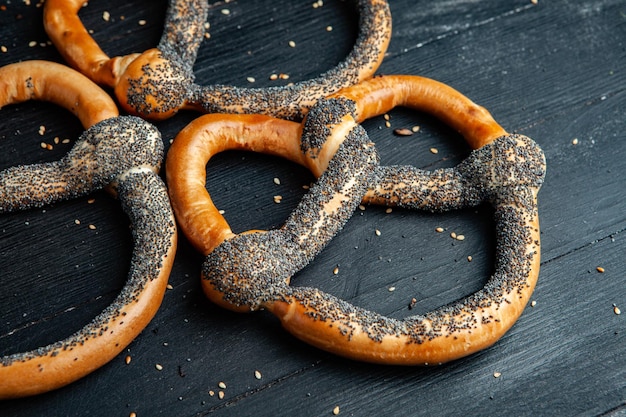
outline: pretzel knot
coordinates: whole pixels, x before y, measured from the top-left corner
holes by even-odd
[[[27,209],[81,196],[106,187],[117,196],[132,225],[133,251],[127,281],[116,299],[87,325],[65,339],[28,352],[14,353],[0,358],[0,399],[33,395],[64,386],[90,373],[115,357],[139,334],[155,314],[162,300],[175,255],[177,232],[165,186],[157,174],[163,157],[163,144],[160,133],[154,126],[135,116],[118,116],[117,108],[107,94],[85,77],[65,66],[44,61],[29,61],[0,68],[0,106],[31,99],[51,101],[68,108],[78,115],[86,129],[66,156],[55,162],[13,167],[0,172],[0,213]]]
[[[541,149],[528,137],[509,134],[495,122],[488,112],[448,86],[422,77],[384,75],[342,90],[333,96],[318,102],[302,124],[259,116],[205,115],[188,125],[176,138],[167,156],[167,172],[170,197],[181,228],[195,247],[206,255],[202,270],[204,291],[211,300],[224,307],[237,311],[249,311],[264,308],[277,316],[287,330],[304,341],[333,353],[364,361],[393,364],[418,365],[437,364],[463,357],[493,344],[515,323],[532,293],[538,276],[540,255],[539,228],[536,198],[545,174],[545,160]],[[428,313],[399,320],[388,318],[355,306],[317,289],[289,286],[291,277],[313,259],[342,227],[360,202],[391,205],[437,212],[478,205],[487,200],[494,206],[497,242],[495,271],[483,289],[461,300]],[[235,234],[213,204],[205,187],[205,166],[211,156],[226,149],[250,150],[282,156],[307,167],[319,178],[280,229]],[[379,166],[375,148],[358,122],[396,107],[405,106],[435,114],[463,134],[473,150],[467,159],[456,167],[429,172],[410,166]]]
[[[340,89],[371,77],[380,65],[390,40],[391,32],[391,17],[389,7],[385,0],[355,0],[359,16],[359,34],[353,49],[343,62],[315,78],[287,86],[264,88],[241,88],[224,85],[201,86],[194,83],[193,67],[204,35],[209,6],[207,0],[169,0],[163,34],[157,47],[144,52],[110,58],[98,45],[89,34],[78,17],[78,13],[85,2],[81,0],[47,0],[44,7],[44,25],[49,37],[68,63],[97,83],[112,87],[121,106],[129,113],[156,120],[167,119],[182,109],[190,109],[210,113],[261,113],[289,119],[301,119],[316,100]]]

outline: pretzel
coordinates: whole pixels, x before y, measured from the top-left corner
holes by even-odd
[[[162,300],[176,251],[177,233],[165,186],[157,174],[163,157],[163,143],[157,128],[134,116],[118,116],[117,108],[108,95],[84,76],[68,67],[49,62],[28,61],[0,68],[0,107],[27,100],[41,100],[50,101],[65,107],[78,116],[86,130],[66,156],[57,162],[13,167],[0,172],[0,213],[24,210],[84,195],[107,186],[119,199],[125,212],[130,218],[134,248],[127,281],[116,299],[87,325],[65,339],[28,352],[15,353],[0,357],[0,399],[28,396],[59,388],[88,374],[114,358],[142,331],[155,314]]]
[[[301,340],[323,349],[349,358],[376,363],[410,365],[438,364],[463,357],[492,345],[514,324],[526,305],[537,281],[540,261],[539,225],[536,198],[545,173],[545,160],[542,150],[526,136],[508,134],[485,110],[451,88],[435,81],[415,76],[384,76],[342,90],[330,98],[320,100],[302,124],[261,116],[239,115],[205,115],[194,121],[179,133],[168,153],[166,164],[168,188],[179,225],[194,246],[207,256],[201,270],[204,293],[215,303],[235,311],[268,310],[278,317],[286,329]],[[483,289],[461,300],[428,313],[399,320],[388,318],[355,306],[317,289],[289,286],[291,276],[307,264],[343,226],[361,200],[367,203],[385,204],[429,210],[435,212],[479,205],[484,199],[494,204],[497,236],[495,271]],[[205,166],[211,156],[226,149],[248,150],[281,156],[309,168],[319,178],[281,228],[268,231],[252,231],[235,234],[213,204],[205,187]],[[379,166],[375,148],[358,122],[396,107],[406,106],[434,114],[459,131],[474,150],[465,161],[454,168],[428,172],[409,166]]]
[[[51,40],[69,64],[99,84],[114,88],[115,94],[122,108],[129,113],[155,120],[162,120],[170,117],[183,108],[209,113],[261,113],[289,119],[301,119],[317,99],[329,95],[343,87],[357,83],[372,76],[380,65],[390,40],[391,32],[391,18],[387,0],[356,0],[360,18],[359,34],[353,49],[343,62],[316,78],[286,86],[263,88],[242,88],[225,85],[200,86],[194,83],[193,67],[204,32],[204,25],[208,12],[207,0],[184,1],[180,0],[170,0],[163,34],[157,47],[144,52],[109,58],[88,33],[78,17],[78,12],[84,4],[84,0],[47,0],[44,9],[44,26]]]

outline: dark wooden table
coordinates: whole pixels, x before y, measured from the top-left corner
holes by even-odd
[[[419,74],[448,83],[490,110],[505,129],[531,136],[547,153],[548,175],[539,196],[543,248],[540,278],[532,301],[514,327],[495,346],[465,359],[434,368],[375,366],[339,358],[301,343],[282,330],[277,320],[267,313],[234,314],[208,303],[199,286],[201,258],[183,237],[162,306],[153,321],[126,350],[106,366],[67,387],[37,397],[0,402],[0,416],[200,416],[208,414],[242,416],[286,415],[329,416],[337,406],[341,415],[569,415],[626,415],[626,314],[617,315],[614,306],[626,311],[626,5],[622,0],[538,1],[438,1],[392,0],[393,38],[380,73]],[[113,299],[123,284],[132,250],[128,223],[117,202],[103,192],[91,196],[40,209],[0,216],[0,355],[31,349],[65,337],[87,323]],[[492,270],[494,242],[490,208],[433,214],[370,206],[354,215],[343,231],[311,264],[293,278],[294,285],[315,286],[361,306],[398,318],[424,312],[474,292],[482,286]],[[203,43],[196,66],[197,82],[248,85],[247,77],[254,77],[256,86],[276,85],[268,77],[273,73],[289,73],[291,81],[306,80],[332,67],[348,53],[356,37],[357,21],[352,6],[336,0],[327,0],[317,9],[308,1],[213,1],[209,18],[211,37]],[[280,226],[313,177],[301,167],[262,155],[230,152],[218,156],[208,165],[208,187],[235,231]],[[381,116],[364,123],[385,164],[400,163],[431,169],[455,165],[469,153],[459,136],[429,116],[397,108],[391,114],[391,129]],[[41,149],[40,142],[53,143],[54,137],[75,139],[83,129],[71,114],[50,104],[29,102],[0,110],[1,167],[59,159],[72,145],[60,143],[51,150]],[[165,12],[165,3],[93,0],[80,14],[106,53],[117,55],[146,50],[158,42]],[[28,59],[62,60],[43,30],[40,1],[0,0],[0,65]],[[167,143],[198,114],[184,113],[157,125]],[[420,125],[420,132],[410,137],[393,136],[393,128]],[[451,230],[467,236],[461,243],[448,237]],[[414,310],[407,308],[412,297],[418,299]],[[272,200],[277,193],[284,197],[279,205]]]

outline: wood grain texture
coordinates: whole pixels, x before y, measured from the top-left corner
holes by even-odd
[[[448,1],[390,0],[394,28],[388,54],[379,72],[422,75],[446,82],[487,108],[506,129],[533,137],[547,154],[548,174],[538,198],[542,231],[542,268],[533,300],[513,329],[490,349],[438,368],[385,367],[346,361],[303,344],[288,335],[268,313],[237,315],[210,305],[199,286],[200,256],[182,239],[163,305],[150,325],[118,358],[89,376],[65,388],[33,398],[0,402],[1,416],[78,415],[107,416],[188,416],[331,415],[337,405],[341,415],[361,416],[376,415],[624,415],[626,411],[626,316],[614,314],[613,304],[626,311],[626,205],[626,5],[620,0],[545,1],[515,0]],[[41,209],[0,216],[0,355],[32,348],[60,339],[84,325],[113,299],[123,284],[132,247],[127,222],[117,202],[104,193],[96,193],[92,204],[83,198]],[[440,215],[374,207],[356,213],[343,230],[313,263],[293,278],[294,285],[315,286],[358,305],[396,318],[427,311],[480,289],[492,269],[494,240],[489,207]],[[248,85],[247,77],[254,77],[256,87],[307,79],[332,67],[348,53],[356,36],[357,19],[349,3],[329,0],[315,10],[309,1],[268,0],[211,2],[210,37],[202,44],[196,67],[197,82]],[[216,156],[207,169],[207,187],[235,231],[279,226],[305,191],[301,187],[314,179],[306,170],[275,158],[236,152]],[[40,148],[40,142],[52,143],[55,136],[74,140],[81,131],[79,122],[65,111],[44,103],[26,103],[0,109],[0,167],[59,159],[72,144],[58,144],[50,151]],[[398,108],[390,113],[392,128],[420,125],[419,133],[410,137],[395,137],[379,117],[364,124],[378,148],[384,164],[410,164],[429,169],[456,165],[469,151],[454,132],[427,116]],[[165,11],[165,2],[113,2],[92,1],[80,14],[104,50],[111,55],[142,51],[157,44]],[[62,60],[47,40],[41,24],[41,7],[14,0],[0,2],[0,47],[0,65],[27,59]],[[185,113],[158,124],[166,145],[196,114]],[[289,81],[269,81],[271,73],[289,73]],[[449,238],[451,230],[467,236],[462,243]],[[413,296],[418,301],[413,311],[407,308]],[[110,11],[111,21],[102,20],[103,11]],[[284,196],[280,205],[272,201],[276,194]],[[441,225],[447,233],[434,232]]]

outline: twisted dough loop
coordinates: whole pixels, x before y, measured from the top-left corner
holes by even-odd
[[[28,396],[59,388],[84,376],[111,360],[139,334],[155,314],[162,300],[175,255],[177,232],[165,186],[157,175],[163,156],[163,143],[157,128],[134,116],[118,117],[115,105],[106,94],[85,77],[68,68],[56,64],[39,62],[24,62],[0,68],[0,107],[28,99],[46,100],[61,104],[70,103],[85,125],[95,122],[99,113],[110,117],[91,125],[81,136],[68,154],[57,162],[13,167],[0,172],[0,212],[23,210],[87,194],[106,186],[116,193],[132,225],[133,252],[127,281],[114,302],[87,325],[65,339],[31,351],[11,354],[0,358],[0,399]],[[64,86],[63,91],[57,88],[58,83]]]
[[[222,85],[200,86],[194,83],[193,67],[204,32],[204,25],[208,12],[208,3],[204,0],[185,1],[179,0],[170,0],[166,17],[164,32],[157,47],[140,54],[133,54],[111,58],[102,50],[88,33],[77,15],[84,0],[47,0],[44,7],[44,26],[50,38],[69,64],[96,82],[113,88],[120,105],[129,113],[156,120],[167,119],[183,108],[209,113],[253,113],[266,114],[289,119],[301,119],[317,99],[328,95],[343,87],[355,84],[372,76],[381,63],[390,40],[391,32],[391,18],[388,3],[384,0],[356,0],[360,18],[359,35],[353,49],[347,57],[334,68],[316,78],[287,86],[264,88],[241,88]]]
[[[204,291],[213,302],[236,311],[247,311],[265,308],[277,316],[288,331],[306,342],[331,352],[363,361],[408,365],[441,363],[463,357],[493,344],[513,325],[522,312],[535,286],[539,269],[539,229],[536,198],[545,173],[545,161],[541,149],[528,137],[507,134],[485,110],[449,87],[426,78],[406,76],[389,76],[376,78],[343,90],[328,99],[320,100],[301,124],[258,116],[206,115],[193,122],[177,136],[167,158],[168,185],[172,202],[180,227],[197,249],[207,255],[202,271]],[[370,312],[313,288],[289,287],[290,277],[308,263],[346,222],[361,199],[366,202],[438,211],[474,206],[486,200],[494,204],[497,236],[495,272],[482,290],[457,302],[423,315],[396,320]],[[205,164],[211,156],[225,149],[252,150],[282,156],[310,168],[319,179],[281,228],[264,232],[233,233],[212,203],[205,187]],[[357,122],[389,110],[396,105],[408,106],[440,116],[462,133],[475,150],[458,167],[428,172],[409,166],[378,167],[375,150]]]

